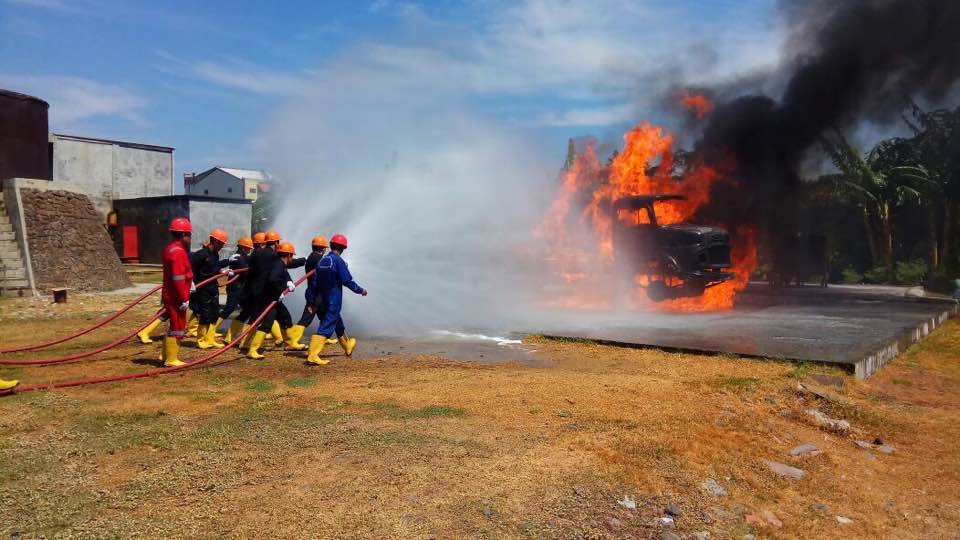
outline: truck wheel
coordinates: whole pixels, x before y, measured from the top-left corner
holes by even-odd
[[[670,295],[669,287],[662,281],[653,281],[647,286],[646,291],[648,298],[655,302],[659,302],[667,299]]]

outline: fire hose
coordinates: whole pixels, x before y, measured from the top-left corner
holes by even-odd
[[[112,348],[130,339],[164,314],[164,310],[162,309],[146,322],[134,331],[119,338],[112,342],[93,350],[57,357],[23,360],[0,359],[0,365],[26,366],[31,365],[48,365],[69,362],[89,357]],[[97,327],[102,326],[143,299],[145,297],[140,297],[132,304],[124,308],[120,312],[90,328],[83,331],[71,337],[65,338],[51,343],[61,343],[87,333]],[[198,287],[218,279],[228,274],[220,273],[197,284]],[[35,346],[17,350],[33,350],[41,347]],[[227,284],[240,277],[234,276]],[[245,268],[238,271],[246,271]]]
[[[132,302],[114,313],[91,326],[64,337],[38,344],[17,347],[6,349],[0,349],[0,354],[4,354],[29,351],[45,348],[72,340],[91,332],[106,325],[114,320],[161,289],[163,285],[158,285],[141,295]],[[227,274],[217,274],[217,275],[198,284],[198,286],[208,283],[212,280],[219,278]],[[235,275],[227,284],[229,284],[240,277]],[[238,269],[233,272],[238,273],[247,271],[247,269]]]
[[[182,366],[158,368],[141,372],[110,376],[42,384],[20,385],[0,393],[0,396],[13,394],[89,385],[129,380],[165,374],[185,370],[207,362],[216,358],[244,339],[250,331],[255,331],[264,318],[279,301],[279,299],[271,302],[255,320],[248,327],[224,347],[208,355],[192,361],[187,362]],[[294,284],[295,288],[314,273],[313,269],[297,280]]]

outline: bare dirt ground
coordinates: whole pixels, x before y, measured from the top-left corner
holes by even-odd
[[[414,355],[348,361],[332,346],[330,366],[305,367],[302,354],[271,350],[266,361],[243,360],[230,351],[213,366],[139,381],[0,397],[0,533],[7,537],[188,538],[659,538],[669,530],[681,538],[742,538],[746,535],[780,538],[957,538],[960,522],[960,323],[952,321],[867,382],[816,366],[638,350],[528,338],[541,363],[530,365],[459,362]],[[41,341],[90,324],[131,297],[74,295],[66,306],[53,307],[41,300],[0,300],[1,346]],[[155,364],[158,347],[132,343],[91,360],[58,367],[0,369],[0,377],[38,382],[144,370]],[[122,317],[123,322],[42,354],[83,350],[106,341],[156,308],[153,303]],[[816,426],[809,408],[853,424],[849,433]],[[767,460],[802,469],[804,476],[796,480],[772,472]],[[843,389],[809,383],[819,373],[843,378]],[[789,457],[789,450],[811,442],[819,452]],[[677,514],[673,528],[662,522],[667,505]],[[202,351],[184,347],[184,358],[198,358]],[[804,381],[825,399],[797,388]],[[887,446],[869,445],[879,436]]]

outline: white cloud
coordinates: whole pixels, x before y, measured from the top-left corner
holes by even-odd
[[[54,127],[59,128],[87,118],[105,116],[117,116],[138,124],[144,123],[140,113],[147,104],[145,99],[120,86],[102,83],[86,78],[67,76],[41,76],[0,73],[0,87],[37,96],[50,104],[50,122]]]
[[[535,126],[548,126],[555,127],[559,126],[582,127],[604,126],[627,122],[635,119],[635,108],[628,104],[622,104],[605,107],[573,109],[560,112],[549,112],[541,114],[530,123]]]

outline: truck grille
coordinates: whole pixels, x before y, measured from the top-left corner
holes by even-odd
[[[730,249],[729,245],[718,244],[708,247],[708,260],[710,265],[730,265]]]

